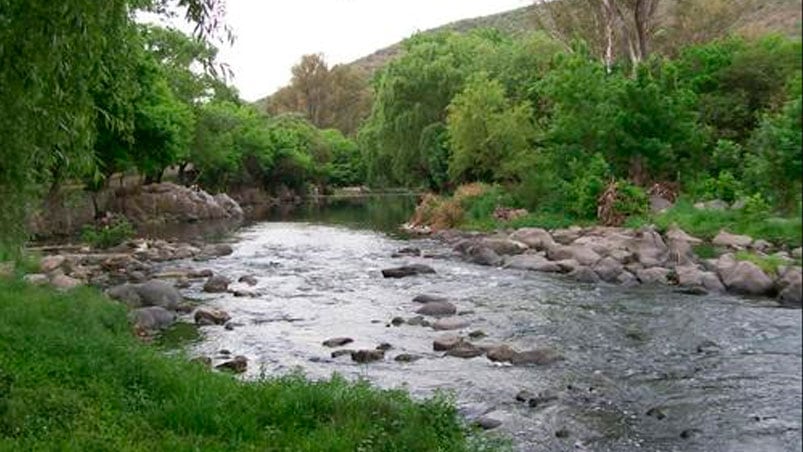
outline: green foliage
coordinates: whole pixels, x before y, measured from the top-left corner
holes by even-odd
[[[570,173],[575,175],[566,187],[567,212],[575,218],[590,219],[596,218],[598,200],[610,177],[610,171],[607,163],[601,154],[595,154],[589,162],[583,162],[576,160],[569,162]]]
[[[614,208],[616,212],[622,214],[626,217],[635,217],[647,215],[649,211],[649,198],[644,190],[640,187],[626,181],[617,181],[617,197]]]
[[[403,392],[374,389],[365,382],[349,383],[341,378],[311,382],[296,374],[246,383],[190,362],[181,354],[167,355],[136,340],[130,332],[124,308],[88,288],[61,293],[16,282],[0,281],[0,394],[3,414],[0,418],[0,449],[7,450],[266,450],[435,450],[452,451],[467,450],[465,431],[460,427],[455,407],[443,396],[415,403]]]
[[[336,187],[351,186],[361,185],[365,179],[365,169],[358,146],[354,141],[346,137],[338,129],[327,129],[320,132],[325,147],[329,149],[331,153],[331,161],[327,163],[326,172],[328,184]]]
[[[762,256],[745,250],[741,250],[736,253],[734,257],[738,260],[751,262],[756,265],[765,273],[772,277],[778,276],[778,268],[785,264],[784,260],[776,256],[769,255],[767,256]]]
[[[112,247],[118,245],[134,236],[135,230],[129,221],[123,217],[115,217],[109,224],[101,225],[86,225],[82,228],[81,235],[81,240],[94,248],[99,248],[103,249]]]
[[[447,125],[452,152],[449,164],[449,176],[453,183],[480,181],[487,182],[498,182],[512,179],[509,162],[514,161],[521,155],[527,152],[534,134],[534,129],[531,122],[532,110],[528,103],[512,106],[506,97],[502,84],[498,81],[489,79],[488,73],[479,73],[470,77],[463,90],[454,97],[448,108]]]

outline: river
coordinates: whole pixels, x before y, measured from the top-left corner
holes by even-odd
[[[246,379],[298,371],[313,379],[327,378],[336,372],[350,379],[365,379],[382,388],[404,388],[416,397],[427,397],[440,390],[452,394],[460,410],[469,417],[484,413],[503,422],[494,432],[511,437],[516,450],[673,451],[796,451],[801,449],[801,311],[768,307],[749,299],[724,295],[693,296],[676,293],[670,287],[654,288],[580,284],[552,275],[477,266],[457,260],[443,244],[427,239],[408,240],[393,232],[412,210],[412,199],[391,197],[307,207],[274,213],[270,220],[249,224],[230,234],[234,254],[202,264],[235,280],[244,274],[257,276],[254,296],[204,294],[196,284],[190,294],[229,312],[237,326],[231,331],[219,326],[204,327],[202,340],[190,346],[190,353],[215,357],[224,349],[250,358]],[[411,298],[422,293],[447,295],[471,324],[464,332],[480,330],[488,335],[478,343],[506,343],[522,350],[545,345],[559,350],[566,359],[548,366],[518,367],[493,363],[483,356],[467,360],[432,351],[432,339],[444,333],[420,326],[389,326],[392,317],[413,317],[418,306]],[[384,361],[358,365],[347,356],[332,359],[322,340],[344,335],[355,339],[347,348],[372,348],[384,342],[392,345]],[[436,274],[385,280],[379,270],[405,263],[424,263],[436,269]],[[557,395],[558,399],[532,408],[514,399],[519,390]],[[390,257],[395,250],[410,245],[421,248],[430,258]],[[392,360],[399,352],[420,355],[423,359],[407,364]]]

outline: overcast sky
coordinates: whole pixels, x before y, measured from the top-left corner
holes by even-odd
[[[253,0],[226,0],[226,20],[237,38],[232,48],[221,48],[220,60],[229,64],[236,75],[233,82],[245,100],[252,101],[272,93],[289,81],[291,68],[303,54],[322,52],[330,65],[352,61],[398,41],[414,33],[458,20],[501,12],[530,4],[532,0],[295,0],[287,1]]]

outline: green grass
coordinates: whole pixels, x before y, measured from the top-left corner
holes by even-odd
[[[765,217],[757,218],[737,210],[730,210],[716,211],[695,209],[692,204],[686,201],[680,200],[676,205],[661,214],[655,216],[651,219],[660,229],[665,230],[673,224],[677,224],[682,229],[691,234],[704,239],[711,239],[722,229],[738,234],[745,234],[757,239],[763,239],[778,244],[785,244],[796,247],[801,245],[803,233],[803,222],[799,216],[787,218],[775,217]],[[638,220],[633,220],[627,225],[631,225]]]
[[[181,356],[167,356],[157,348],[140,343],[131,333],[123,308],[88,287],[65,293],[8,280],[0,281],[0,450],[177,450],[387,451],[464,450],[470,446],[452,403],[442,397],[414,403],[404,392],[379,390],[365,383],[350,383],[337,376],[327,381],[311,382],[298,375],[247,382],[205,369]]]
[[[754,253],[747,251],[738,251],[735,255],[735,259],[742,261],[748,261],[753,263],[759,267],[762,271],[771,276],[777,276],[779,267],[785,264],[783,260],[775,256],[760,256]]]

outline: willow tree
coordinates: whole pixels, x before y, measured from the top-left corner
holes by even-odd
[[[40,188],[52,178],[85,172],[93,163],[92,145],[95,137],[96,116],[101,115],[110,123],[121,122],[112,112],[99,109],[94,97],[99,87],[112,85],[120,72],[125,72],[131,34],[134,29],[133,11],[138,8],[167,12],[178,6],[185,9],[187,17],[197,23],[196,34],[207,36],[220,26],[222,10],[220,0],[107,0],[102,2],[91,0],[0,0],[0,112],[0,141],[0,251],[15,254],[26,237],[25,219],[29,206],[33,204],[41,193]]]

